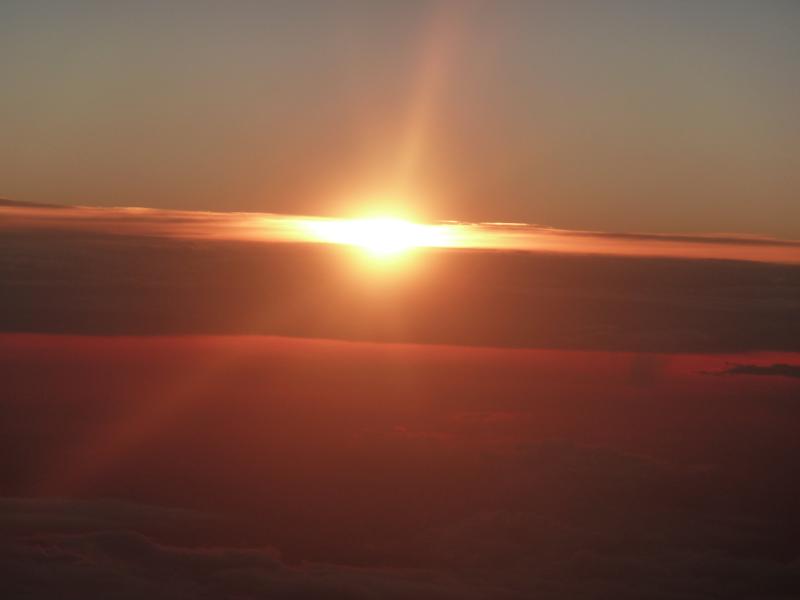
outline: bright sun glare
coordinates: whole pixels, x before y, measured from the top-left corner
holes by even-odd
[[[373,217],[358,219],[308,221],[307,227],[314,238],[321,242],[351,245],[361,247],[370,254],[377,257],[393,256],[417,247],[437,247],[449,245],[447,231],[441,226],[419,224],[393,217]]]

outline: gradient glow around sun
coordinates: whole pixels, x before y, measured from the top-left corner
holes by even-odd
[[[398,218],[382,216],[356,219],[318,220],[307,222],[306,228],[313,238],[322,242],[358,246],[374,257],[387,257],[397,255],[414,248],[425,247],[440,247],[449,245],[449,238],[447,230],[444,226],[419,224]]]

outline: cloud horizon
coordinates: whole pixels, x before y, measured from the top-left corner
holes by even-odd
[[[440,225],[453,229],[452,249],[541,252],[619,256],[751,261],[781,264],[800,264],[800,241],[748,234],[718,233],[696,234],[680,234],[568,230],[527,223],[507,223],[444,221]],[[4,200],[0,202],[0,230],[13,231],[37,230],[93,233],[115,235],[135,235],[190,239],[265,242],[326,243],[309,235],[305,222],[336,222],[335,218],[248,212],[223,212],[175,210],[141,207],[107,207],[34,204]]]

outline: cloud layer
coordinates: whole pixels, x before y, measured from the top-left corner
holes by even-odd
[[[724,369],[709,374],[717,375],[745,375],[768,376],[773,376],[795,378],[800,378],[800,365],[780,364],[764,365],[742,364],[731,363]]]
[[[232,214],[186,213],[137,209],[86,209],[8,208],[0,245],[0,329],[10,331],[107,334],[236,333],[289,335],[363,340],[507,346],[659,351],[800,350],[800,266],[767,262],[608,255],[577,244],[571,252],[520,252],[467,249],[432,249],[397,265],[369,264],[357,250],[323,244],[289,243],[292,219]],[[676,247],[771,249],[791,263],[792,243],[749,239],[673,238],[662,242],[653,237],[653,244]],[[580,233],[542,232],[544,236],[573,241]],[[610,239],[607,234],[593,234],[593,239]],[[526,227],[498,226],[524,232]],[[262,243],[266,238],[284,243]]]
[[[754,376],[709,377],[701,373],[722,367],[732,357],[414,346],[252,337],[85,337],[0,335],[0,487],[16,497],[0,500],[0,572],[11,597],[317,598],[480,599],[791,598],[800,593],[800,534],[794,516],[800,492],[795,476],[800,416],[797,379]],[[790,355],[745,356],[748,365],[790,363]]]
[[[249,215],[15,206],[0,210],[0,490],[0,582],[10,598],[407,599],[564,600],[797,598],[800,594],[797,460],[799,456],[800,268],[792,263],[793,243],[725,237],[625,236],[563,232],[507,224],[478,227],[493,234],[573,245],[557,252],[499,252],[485,248],[441,249],[420,254],[403,268],[375,268],[352,250],[286,238],[290,221]],[[618,245],[680,251],[681,257],[630,256]],[[728,259],[745,252],[747,261],[709,259],[722,249]],[[702,250],[697,259],[685,251],[691,244]]]
[[[800,263],[800,242],[752,235],[715,234],[697,235],[678,235],[565,230],[522,223],[479,223],[449,222],[442,225],[450,230],[450,244],[456,248],[628,256],[643,256],[706,259],[745,260],[791,264]],[[323,241],[309,234],[309,223],[336,220],[332,219],[261,213],[227,213],[139,208],[57,207],[0,201],[0,228],[7,230],[36,230],[199,239],[218,239],[235,241],[286,242],[318,242]]]

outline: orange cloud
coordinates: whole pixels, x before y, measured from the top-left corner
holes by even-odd
[[[448,246],[452,248],[611,255],[737,260],[793,264],[800,263],[800,241],[750,235],[713,233],[692,235],[680,234],[622,233],[558,229],[523,223],[474,223],[449,221],[440,224],[448,231]],[[325,243],[329,241],[309,234],[309,223],[334,222],[338,219],[265,213],[184,211],[131,207],[100,208],[96,207],[43,207],[0,204],[0,230],[37,230],[76,231],[107,234],[184,238],[276,242]]]

